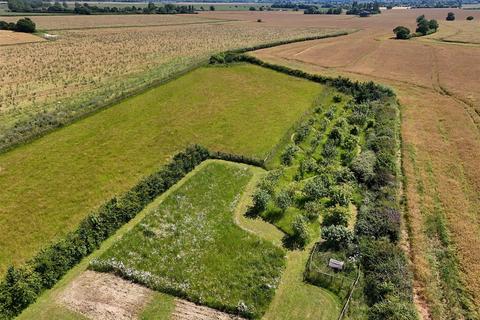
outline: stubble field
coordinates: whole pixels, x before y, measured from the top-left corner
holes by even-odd
[[[352,28],[361,30],[342,38],[318,40],[292,44],[256,51],[254,55],[266,61],[328,75],[341,75],[360,80],[371,80],[388,85],[394,88],[403,107],[403,121],[402,125],[406,204],[406,232],[410,235],[405,247],[409,247],[416,282],[416,301],[423,318],[442,319],[449,318],[478,317],[480,301],[480,232],[479,209],[480,173],[478,159],[480,152],[480,89],[477,77],[480,71],[480,49],[475,43],[476,35],[469,29],[464,29],[466,15],[473,15],[479,20],[480,12],[445,9],[413,10],[394,10],[366,19],[345,16],[333,17],[303,17],[277,13],[269,16],[261,13],[245,13],[245,19],[253,20],[259,18],[274,26],[286,25]],[[459,29],[463,31],[456,34],[470,45],[453,43],[431,38],[437,35],[406,41],[395,41],[391,30],[398,25],[404,25],[414,30],[415,18],[424,13],[428,19],[435,18],[440,22],[440,30]],[[239,18],[240,13],[213,13],[216,18]],[[454,11],[458,19],[453,22],[445,22],[447,11]]]

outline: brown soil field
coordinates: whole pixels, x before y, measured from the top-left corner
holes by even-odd
[[[86,270],[69,283],[63,291],[56,297],[57,303],[76,313],[80,314],[89,319],[102,320],[129,320],[138,319],[142,309],[152,300],[154,291],[142,286],[128,281],[109,273],[102,273]],[[181,299],[175,298],[174,302],[175,306],[173,311],[169,319],[174,320],[245,320],[243,318],[225,313],[208,307],[197,305],[191,302]]]
[[[403,167],[405,175],[406,215],[406,229],[409,235],[410,254],[415,275],[416,299],[424,318],[441,319],[479,318],[480,306],[480,164],[480,83],[477,78],[480,71],[480,47],[470,44],[446,42],[428,37],[402,41],[393,40],[392,29],[400,24],[415,30],[415,17],[425,14],[428,19],[435,18],[440,22],[440,30],[451,30],[453,26],[463,29],[465,17],[471,15],[480,20],[480,12],[451,9],[418,9],[413,10],[391,10],[369,18],[361,18],[345,16],[306,16],[290,13],[209,13],[205,15],[220,18],[256,20],[261,19],[267,24],[278,26],[284,25],[351,28],[360,30],[344,37],[296,43],[258,51],[253,54],[266,61],[333,76],[342,75],[361,80],[372,80],[394,88],[402,106]],[[467,38],[468,42],[475,42],[476,35],[469,28],[457,34]],[[458,21],[451,24],[444,19],[448,11],[454,11]]]
[[[17,32],[2,30],[0,30],[0,46],[9,45],[38,42],[44,41],[46,40],[36,35],[25,33]]]

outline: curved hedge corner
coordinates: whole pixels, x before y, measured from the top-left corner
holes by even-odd
[[[111,199],[83,220],[75,231],[71,232],[57,242],[43,249],[32,259],[19,267],[10,266],[4,278],[0,283],[0,319],[10,319],[16,316],[36,299],[43,291],[52,287],[73,267],[95,250],[99,248],[100,244],[126,223],[133,218],[157,197],[166,191],[202,162],[208,159],[219,159],[264,167],[263,162],[257,159],[220,152],[211,152],[202,146],[194,145],[174,156],[172,160],[158,171],[143,179],[136,185],[122,195]]]

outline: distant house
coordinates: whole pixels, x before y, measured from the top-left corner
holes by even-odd
[[[340,271],[338,270],[343,270],[344,262],[342,261],[337,260],[332,258],[330,258],[328,265],[330,267],[335,270]]]

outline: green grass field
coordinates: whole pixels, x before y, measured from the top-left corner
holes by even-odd
[[[24,261],[46,244],[71,230],[92,210],[114,195],[126,190],[138,180],[166,162],[170,156],[192,143],[199,143],[213,149],[260,157],[264,157],[282,138],[284,134],[312,105],[314,98],[324,90],[323,86],[250,65],[238,65],[233,67],[200,68],[176,80],[129,99],[119,104],[0,156],[0,248],[0,273],[4,272],[9,264]]]
[[[159,206],[149,212],[141,222],[99,258],[92,261],[91,268],[98,271],[112,272],[145,285],[153,289],[183,297],[195,302],[223,310],[258,317],[264,313],[274,295],[284,263],[284,251],[269,242],[247,232],[236,225],[233,218],[233,214],[242,193],[252,176],[252,171],[248,166],[229,163],[212,162],[207,165]]]

